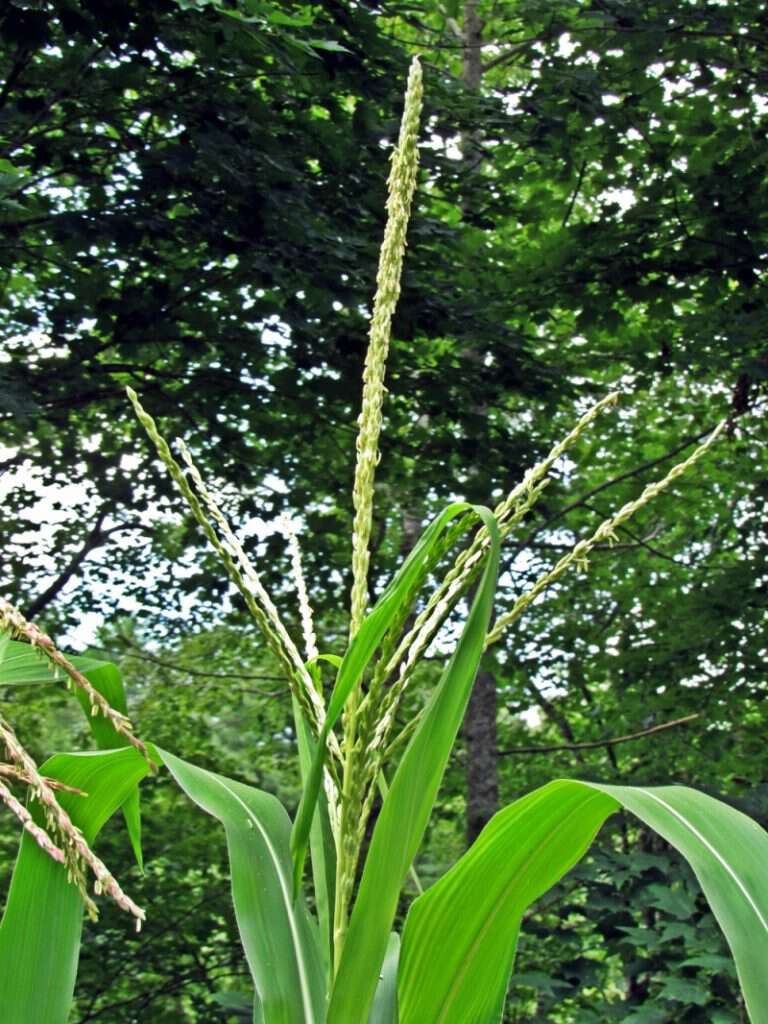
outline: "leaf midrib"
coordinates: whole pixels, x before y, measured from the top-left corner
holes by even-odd
[[[638,791],[643,793],[660,804],[686,827],[718,861],[735,883],[765,931],[768,933],[768,924],[748,891],[734,870],[719,852],[694,825],[671,805],[649,790],[641,789]]]

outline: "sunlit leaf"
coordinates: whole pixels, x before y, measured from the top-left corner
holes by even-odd
[[[269,794],[190,764],[162,750],[163,760],[180,786],[195,803],[225,826],[230,861],[233,900],[239,931],[252,975],[264,1024],[308,1024],[322,1020],[325,998],[325,978],[316,925],[300,899],[293,901],[289,850],[290,821],[280,802]]]
[[[560,780],[535,791],[497,814],[458,863],[411,907],[404,928],[399,980],[400,1024],[461,1021],[470,1024],[500,1022],[523,912],[582,857],[605,819],[622,805],[659,833],[689,861],[730,944],[752,1022],[768,1019],[768,834],[744,814],[702,793],[681,787],[638,789]]]

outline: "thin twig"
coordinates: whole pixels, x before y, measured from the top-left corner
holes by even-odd
[[[695,713],[687,716],[627,735],[593,741],[542,746],[527,746],[513,747],[498,751],[498,756],[505,756],[515,754],[528,754],[549,753],[562,751],[592,749],[608,746],[612,746],[631,741],[685,724],[700,717],[700,713]]]
[[[197,670],[159,658],[146,652],[138,653],[132,647],[126,651],[111,651],[107,648],[95,647],[90,648],[115,657],[145,661],[176,672],[212,679],[230,679],[247,681],[256,680],[283,682],[288,688],[288,679],[287,675],[253,674],[210,672],[202,670]],[[263,691],[256,688],[249,688],[254,692],[269,696],[273,696],[282,691]]]
[[[580,166],[576,183],[572,193],[561,223],[561,229],[567,226],[577,198],[581,189],[587,165],[586,159],[584,159]]]

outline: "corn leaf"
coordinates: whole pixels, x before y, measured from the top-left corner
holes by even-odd
[[[108,662],[94,662],[92,658],[91,659],[75,659],[93,663],[84,668],[79,664],[75,664],[91,683],[107,700],[114,709],[123,714],[127,714],[127,703],[125,690],[120,672],[115,664]],[[109,720],[101,715],[92,715],[89,701],[86,694],[77,687],[75,694],[87,719],[92,733],[99,749],[115,749],[124,745],[125,739],[117,731]],[[141,830],[140,797],[139,788],[135,787],[126,800],[121,809],[123,814],[132,848],[139,868],[143,871],[143,856],[141,844]]]
[[[0,662],[0,686],[61,685],[64,676],[55,676],[43,654],[29,644],[17,641],[10,641]],[[69,660],[107,700],[114,709],[123,714],[128,714],[125,690],[119,669],[112,663],[81,656],[71,656]],[[79,702],[98,747],[103,750],[119,749],[125,745],[125,739],[119,734],[110,721],[101,715],[92,715],[87,695],[78,687],[74,692]],[[139,868],[143,871],[143,857],[141,843],[140,799],[138,787],[134,787],[122,809],[133,851]]]
[[[17,1024],[65,1024],[69,1016],[76,977],[82,920],[82,902],[76,887],[67,880],[66,870],[40,849],[25,831],[11,881],[5,912],[0,927],[0,1004],[3,1020]],[[133,747],[114,751],[55,755],[41,766],[42,773],[87,793],[87,797],[60,791],[56,797],[91,844],[104,824],[126,800],[149,769],[147,763]],[[42,816],[34,802],[30,809],[41,824]]]
[[[470,849],[445,876],[411,906],[404,929],[399,978],[400,1024],[464,1022],[468,1024],[485,1024],[501,1020],[521,919],[526,908],[560,879],[585,853],[604,820],[622,805],[654,829],[689,860],[732,949],[751,1020],[757,1024],[768,1019],[768,834],[743,814],[704,794],[682,787],[636,789],[560,780],[533,792],[494,816]]]
[[[58,676],[54,674],[42,652],[28,643],[9,640],[0,668],[0,686],[45,685],[52,685],[63,680],[63,675],[60,670]],[[106,663],[89,657],[75,656],[68,659],[89,678],[88,673],[91,669]]]
[[[301,900],[293,901],[290,864],[290,819],[280,803],[271,795],[190,764],[164,751],[160,751],[163,760],[180,786],[195,803],[222,823],[226,832],[231,871],[233,901],[239,930],[256,989],[256,1002],[265,1024],[318,1024],[324,1019],[325,979],[317,927]]]
[[[478,508],[467,503],[460,502],[449,505],[433,521],[425,531],[364,621],[342,660],[328,705],[326,721],[318,739],[317,749],[297,813],[291,838],[294,884],[295,892],[299,889],[312,819],[320,788],[327,749],[327,739],[353,689],[359,685],[363,675],[385,633],[396,617],[400,608],[440,539],[440,535],[451,520],[461,513]]]
[[[747,1009],[754,1024],[768,1020],[768,838],[768,833],[749,817],[726,804],[696,790],[675,786],[648,788],[601,786],[601,790],[614,798],[658,833],[688,860],[731,949]]]
[[[369,1012],[395,914],[402,884],[420,844],[452,748],[462,720],[478,666],[491,613],[499,559],[499,534],[494,517],[486,508],[473,507],[489,532],[490,542],[488,559],[459,642],[423,713],[422,720],[409,743],[395,773],[375,827],[350,921],[329,1007],[328,1024],[346,1024],[350,1021],[349,1008],[355,1006],[358,1020],[364,1020]]]

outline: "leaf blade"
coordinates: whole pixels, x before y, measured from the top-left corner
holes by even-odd
[[[289,844],[290,819],[280,803],[271,795],[190,764],[165,751],[159,752],[176,781],[193,801],[224,824],[230,857],[233,902],[241,937],[256,989],[257,1001],[265,1024],[318,1024],[323,1019],[325,996],[325,979],[316,926],[303,904],[292,899]]]
[[[660,833],[689,860],[732,949],[752,1021],[762,1021],[768,1013],[768,983],[764,967],[768,953],[768,834],[743,814],[712,798],[680,786],[646,790],[561,780],[530,793],[494,816],[473,846],[441,880],[411,906],[404,929],[399,978],[401,1024],[462,1020],[470,1024],[500,1020],[522,914],[528,905],[552,885],[582,856],[605,819],[622,805]],[[734,867],[726,848],[728,836],[737,836],[736,855],[747,863]],[[450,934],[450,944],[439,941]]]
[[[9,640],[0,667],[0,686],[53,685],[62,681],[63,675],[54,675],[42,653],[28,643],[19,641]],[[105,663],[89,657],[75,656],[68,659],[86,676],[90,670]]]
[[[127,698],[121,673],[114,663],[85,658],[81,659],[75,658],[74,663],[117,712],[127,715]],[[82,709],[98,747],[104,750],[120,748],[124,745],[125,739],[115,728],[111,721],[101,715],[93,716],[88,696],[79,688],[75,688],[75,695]],[[141,842],[141,819],[139,790],[137,786],[131,793],[121,808],[134,855],[139,868],[143,873],[143,854]]]
[[[368,1020],[368,1024],[398,1024],[397,977],[400,948],[400,938],[397,932],[392,932],[389,939],[379,981]]]
[[[756,1022],[768,1019],[768,974],[765,969],[768,958],[768,834],[757,823],[737,810],[698,791],[682,787],[661,787],[650,789],[602,786],[601,790],[615,797],[629,810],[653,828],[688,860],[722,929],[733,954],[740,983],[751,1019]]]

